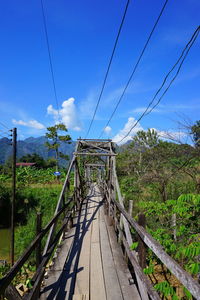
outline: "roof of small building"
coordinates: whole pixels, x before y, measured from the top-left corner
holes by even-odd
[[[37,164],[35,163],[31,163],[23,162],[20,162],[16,163],[16,166],[33,166]]]

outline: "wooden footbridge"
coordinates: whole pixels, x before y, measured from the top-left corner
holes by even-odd
[[[136,222],[132,217],[131,201],[127,212],[124,206],[124,200],[121,194],[116,172],[115,163],[116,154],[114,145],[111,140],[99,140],[79,139],[76,146],[57,205],[54,216],[50,222],[43,229],[39,230],[35,238],[23,255],[0,281],[0,295],[9,299],[61,299],[84,300],[129,300],[133,299],[137,300],[160,299],[160,297],[143,271],[146,264],[146,249],[150,248],[155,255],[159,258],[176,278],[188,289],[195,299],[200,299],[200,285],[185,271],[164,251],[161,245],[148,234],[142,225],[142,217]],[[32,287],[25,295],[20,296],[13,284],[13,280],[22,267],[33,253],[36,252],[36,260],[37,268],[32,280]],[[136,235],[139,244],[136,252],[130,249]],[[70,192],[70,180],[72,172],[74,173],[74,188]],[[41,244],[42,240],[47,234],[46,244],[43,250]]]

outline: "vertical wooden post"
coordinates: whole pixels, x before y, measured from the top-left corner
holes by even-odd
[[[129,200],[129,207],[128,212],[131,217],[132,217],[133,207],[133,200]]]
[[[14,225],[15,211],[15,207],[16,189],[16,160],[17,142],[17,129],[15,128],[13,128],[12,133],[12,145],[13,149],[12,164],[12,197],[11,216],[11,265],[15,264],[14,263],[14,237]]]
[[[172,214],[172,223],[173,233],[174,241],[177,241],[177,237],[176,226],[176,214],[174,214],[176,213]]]
[[[123,221],[123,216],[121,212],[120,215],[120,229],[122,230],[119,232],[118,241],[120,245],[122,242],[122,236],[121,231],[124,231],[123,230],[123,224],[124,226]],[[124,197],[122,197],[122,203],[124,203]]]
[[[41,232],[42,228],[42,216],[41,212],[37,212],[36,228],[36,236]],[[40,241],[36,249],[36,268],[38,268],[40,264],[41,260],[41,252],[42,254],[41,247],[41,241]]]
[[[117,229],[117,211],[115,203],[114,206],[114,217],[113,215],[114,221],[114,226],[116,232]]]
[[[108,181],[109,180],[108,184],[109,192],[109,197],[108,206],[109,204],[108,209],[108,215],[109,219],[111,215],[111,206],[110,208],[111,204],[112,190],[111,192],[112,184],[112,179],[111,166],[112,164],[110,156],[109,158],[109,177]]]
[[[42,253],[41,242],[41,240],[38,244],[38,246],[36,248],[36,268],[38,268],[41,262]],[[37,212],[36,225],[36,237],[42,230],[42,216],[41,212]],[[39,299],[40,289],[40,285],[38,285],[36,293],[36,299]]]
[[[133,204],[133,200],[129,200],[129,204],[128,211],[129,214],[132,218]],[[126,251],[125,254],[125,260],[128,264],[128,256]]]
[[[78,210],[79,207],[78,206],[78,181],[77,166],[77,161],[75,161],[74,168],[74,184],[75,198],[75,204]]]
[[[139,263],[142,269],[144,269],[146,266],[146,246],[142,239],[141,239],[138,234],[138,249]],[[145,216],[144,214],[140,214],[138,220],[138,224],[143,227],[145,228],[146,222]]]

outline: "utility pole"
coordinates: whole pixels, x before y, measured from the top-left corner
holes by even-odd
[[[14,225],[15,211],[15,207],[16,189],[16,158],[17,140],[17,128],[13,128],[12,131],[12,147],[13,151],[12,156],[12,192],[11,211],[11,265],[15,264],[14,263]]]

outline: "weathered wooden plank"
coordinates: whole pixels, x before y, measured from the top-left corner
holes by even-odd
[[[57,256],[54,260],[54,263],[48,273],[48,277],[45,279],[43,289],[42,288],[40,299],[43,300],[48,299],[49,295],[55,295],[50,299],[56,299],[56,295],[58,294],[60,289],[61,275],[64,270],[65,274],[70,272],[70,269],[67,269],[67,267],[65,267],[66,262],[70,254],[70,250],[71,250],[75,233],[76,228],[74,226],[66,235],[59,252]],[[73,262],[70,267],[71,269],[73,265]]]
[[[91,253],[90,253],[91,233],[91,224],[87,229],[86,233],[83,232],[84,231],[84,227],[87,225],[94,210],[93,205],[90,200],[89,202],[88,200],[88,206],[87,211],[85,217],[84,225],[82,225],[82,230],[82,234],[85,234],[82,245],[82,249],[80,255],[78,265],[78,269],[79,271],[76,276],[75,291],[74,295],[75,293],[76,297],[78,295],[83,297],[79,299],[87,299],[86,296],[89,292],[90,278],[90,267],[89,269],[90,263],[90,257]],[[76,299],[75,296],[73,296],[73,299]]]
[[[100,249],[99,228],[99,212],[98,212],[95,219],[92,224],[91,248],[90,272],[90,299],[93,300],[100,300],[107,299],[106,297],[106,293],[104,280],[103,269],[101,254]],[[95,199],[100,200],[99,198],[95,198]],[[97,191],[97,189],[94,190]]]
[[[69,260],[69,264],[67,260],[66,265],[70,267],[68,270],[69,277],[67,281],[66,280],[65,290],[67,294],[66,300],[67,299],[72,297],[75,291],[76,285],[76,281],[78,274],[78,273],[83,271],[82,266],[79,270],[79,261],[81,253],[83,250],[83,244],[86,232],[87,219],[88,213],[88,208],[87,203],[88,199],[86,199],[82,206],[79,216],[77,219],[77,223],[75,224],[76,228],[73,244]],[[61,299],[63,296],[61,293],[59,296]]]
[[[123,298],[119,281],[115,267],[114,260],[112,254],[105,222],[102,216],[103,212],[101,209],[100,220],[100,234],[101,248],[101,252],[103,264],[103,269],[106,289],[107,299],[112,300],[122,300]]]
[[[121,221],[123,223],[126,237],[129,247],[131,246],[133,242],[128,222],[125,217],[121,213],[120,220],[120,230],[122,227]],[[144,283],[145,282],[141,280],[140,277],[136,271],[136,277],[140,293],[140,295],[142,300],[148,300],[149,298],[147,293],[147,289]],[[120,189],[116,172],[115,163],[114,161],[113,170],[114,176],[116,189],[119,201],[122,207],[124,208],[123,200]],[[133,255],[136,261],[137,261],[136,251],[132,251],[132,255]],[[120,239],[122,238],[122,234],[121,231],[119,231]]]
[[[97,153],[93,152],[74,152],[73,154],[76,156],[86,155],[97,156],[116,156],[116,154],[114,153],[102,153],[98,152],[100,153],[95,152]]]
[[[123,233],[124,232],[121,232],[122,238],[122,242],[124,246],[125,250],[126,253],[134,269],[138,284],[140,296],[141,296],[141,299],[143,299],[143,297],[148,297],[149,300],[148,294],[149,294],[151,299],[156,300],[160,300],[160,298],[156,290],[155,291],[150,281],[144,273],[140,266],[136,255],[135,253],[136,252],[131,250],[126,238]],[[117,224],[117,228],[119,231],[121,230],[119,224]],[[145,286],[145,294],[143,294],[143,289]]]
[[[90,299],[93,300],[102,300],[107,299],[106,294],[103,272],[101,256],[99,243],[94,242],[96,243],[91,243],[91,257],[90,276]]]
[[[108,234],[112,251],[114,261],[117,272],[118,277],[122,292],[124,300],[131,300],[129,299],[139,300],[141,299],[135,284],[130,284],[132,277],[125,261],[123,258],[123,255],[122,250],[120,246],[117,242],[116,234],[113,227],[111,226],[106,222]]]
[[[21,297],[19,293],[13,284],[11,284],[6,288],[5,293],[5,299],[10,300],[22,300],[22,295]]]
[[[140,279],[141,285],[141,287],[145,286],[151,299],[158,300],[160,300],[160,298],[158,294],[153,288],[151,284],[148,279],[143,272],[143,271],[139,265],[139,264],[135,258],[132,251],[130,249],[125,237],[123,237],[123,243],[125,247],[126,251],[127,254],[133,266],[136,273]],[[140,294],[142,291],[143,290],[140,290]]]
[[[87,294],[82,294],[80,295],[77,294],[73,295],[73,300],[89,300],[89,295]]]

